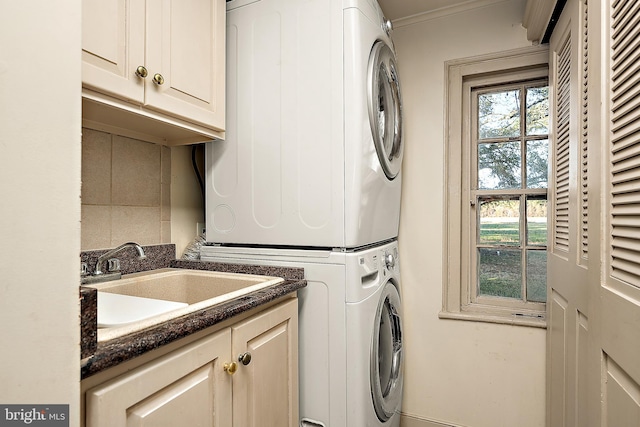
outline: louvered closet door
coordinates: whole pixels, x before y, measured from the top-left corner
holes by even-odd
[[[551,40],[551,79],[554,132],[553,183],[551,217],[552,243],[549,250],[548,273],[548,426],[640,427],[640,3],[636,0],[568,0]]]
[[[605,101],[606,108],[607,151],[609,155],[606,174],[609,182],[605,192],[608,200],[605,204],[608,232],[605,236],[606,252],[604,282],[599,291],[601,326],[601,388],[603,425],[610,427],[640,426],[640,46],[640,2],[634,0],[608,1],[604,16],[609,25],[605,30],[610,73],[608,81],[609,89]]]
[[[568,0],[550,42],[550,81],[553,131],[551,204],[550,217],[551,243],[548,250],[548,289],[547,311],[548,331],[547,354],[547,425],[554,427],[574,426],[584,427],[588,424],[586,407],[588,339],[590,326],[588,295],[588,232],[586,220],[589,206],[588,183],[588,157],[587,142],[589,137],[586,118],[588,99],[585,83],[588,76],[586,65],[586,5],[584,0]]]

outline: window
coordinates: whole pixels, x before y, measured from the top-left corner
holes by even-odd
[[[471,161],[474,168],[470,185],[471,207],[470,211],[471,237],[474,248],[471,263],[472,269],[471,282],[476,284],[475,292],[471,292],[471,301],[492,304],[520,305],[524,308],[542,309],[527,303],[545,303],[546,297],[547,194],[549,105],[548,100],[548,84],[546,80],[472,89]]]
[[[549,142],[549,106],[547,48],[536,47],[511,52],[504,56],[489,56],[447,63],[448,74],[447,193],[447,239],[445,243],[447,277],[444,286],[444,302],[441,317],[544,327],[546,293],[547,197]]]

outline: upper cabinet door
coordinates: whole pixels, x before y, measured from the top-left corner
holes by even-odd
[[[224,129],[225,55],[225,16],[226,2],[219,0],[163,0],[149,4],[147,10],[146,61],[149,74],[146,80],[145,104],[151,108],[171,113],[184,119],[221,129]]]
[[[83,0],[82,7],[82,76],[84,86],[119,98],[133,101],[142,104],[144,100],[144,80],[136,75],[136,68],[144,65],[144,22],[145,4],[144,0]]]

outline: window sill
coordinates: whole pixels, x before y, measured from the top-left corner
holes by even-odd
[[[495,315],[470,312],[453,312],[441,311],[438,316],[440,319],[461,320],[500,324],[540,328],[546,329],[547,325],[546,319],[537,318],[525,316],[519,316],[515,314],[508,315]]]

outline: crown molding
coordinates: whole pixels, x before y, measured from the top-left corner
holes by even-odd
[[[466,2],[438,9],[393,20],[393,26],[396,28],[407,26],[419,23],[465,12],[467,11],[481,8],[495,4],[508,2],[513,0],[471,0]]]

